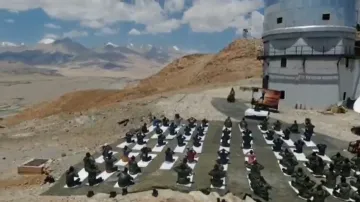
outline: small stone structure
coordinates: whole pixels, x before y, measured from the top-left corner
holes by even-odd
[[[45,167],[45,166],[49,160],[47,159],[32,159],[24,163],[18,167],[18,174],[43,174]]]

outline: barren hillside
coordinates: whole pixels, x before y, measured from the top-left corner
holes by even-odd
[[[119,91],[115,90],[95,90],[81,91],[69,93],[53,101],[38,104],[38,105],[26,110],[19,114],[6,120],[6,124],[15,124],[22,121],[45,117],[61,113],[69,113],[87,110],[91,108],[97,108],[123,101],[139,98],[154,94],[187,88],[203,86],[210,84],[226,83],[235,81],[246,78],[257,77],[261,76],[261,62],[256,59],[258,52],[261,48],[261,40],[236,40],[229,45],[217,54],[213,55],[207,54],[196,54],[185,56],[176,60],[167,66],[157,74],[149,77],[139,82],[137,86]]]

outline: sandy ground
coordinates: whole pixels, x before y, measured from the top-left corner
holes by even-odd
[[[230,87],[198,91],[187,91],[177,94],[163,95],[127,103],[120,103],[105,109],[50,117],[43,120],[28,121],[11,128],[0,129],[0,177],[0,201],[88,201],[81,197],[60,198],[56,197],[43,197],[37,196],[45,191],[49,185],[39,186],[41,179],[29,177],[21,177],[16,174],[16,166],[31,158],[49,158],[53,160],[49,167],[54,170],[53,174],[56,179],[71,165],[78,163],[83,157],[85,152],[99,150],[102,144],[115,141],[124,135],[130,128],[137,127],[145,120],[150,112],[158,116],[163,114],[171,118],[176,112],[186,118],[193,116],[199,119],[206,118],[210,120],[223,120],[227,117],[215,109],[211,104],[212,98],[226,98],[230,90]],[[332,115],[324,115],[318,112],[288,109],[283,107],[280,114],[272,114],[273,117],[288,122],[295,120],[302,122],[306,117],[310,117],[316,126],[315,131],[340,139],[350,141],[358,138],[350,132],[350,127],[357,124],[359,120],[359,115],[351,112],[346,114]],[[239,91],[239,86],[249,82],[234,84],[237,99],[249,100],[251,96],[250,92]],[[129,117],[130,123],[126,126],[119,126],[117,122]],[[169,191],[164,195],[169,194],[168,199],[153,199],[157,201],[179,201],[174,199],[169,199],[173,193]],[[190,195],[180,195],[176,192],[176,197],[184,196],[184,201],[195,201]],[[93,199],[89,201],[107,201],[107,195],[100,199]],[[196,201],[216,201],[216,199],[198,199]],[[149,196],[149,193],[142,194],[140,198]],[[144,200],[150,201],[150,199],[144,198]]]
[[[0,93],[1,97],[0,106],[0,117],[5,116],[12,113],[18,109],[47,100],[52,100],[68,92],[89,89],[122,89],[131,80],[127,78],[115,78],[95,76],[73,76],[69,77],[57,76],[31,75],[2,75],[0,78]]]

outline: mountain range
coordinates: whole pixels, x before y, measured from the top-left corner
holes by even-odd
[[[87,67],[117,70],[125,70],[134,67],[145,66],[150,68],[157,67],[162,67],[175,59],[185,55],[185,53],[181,51],[175,46],[167,48],[153,46],[153,45],[146,45],[134,46],[133,44],[129,44],[126,46],[120,46],[113,43],[109,42],[100,47],[92,48],[88,48],[83,45],[68,38],[64,38],[59,40],[49,39],[44,39],[34,46],[27,46],[23,43],[19,45],[11,42],[0,42],[0,63],[17,63],[24,64],[28,66],[43,66],[60,68],[64,67],[73,68],[83,68]]]

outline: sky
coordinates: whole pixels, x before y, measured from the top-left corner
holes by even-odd
[[[137,45],[148,44],[159,46],[176,46],[185,51],[214,52],[218,51],[235,39],[243,37],[243,29],[249,29],[251,37],[257,38],[261,37],[263,20],[263,0],[0,0],[0,40],[19,44],[34,45],[44,38],[52,38],[57,39],[67,37],[79,42],[88,47],[97,47],[109,42],[121,45],[126,45],[130,43]]]

